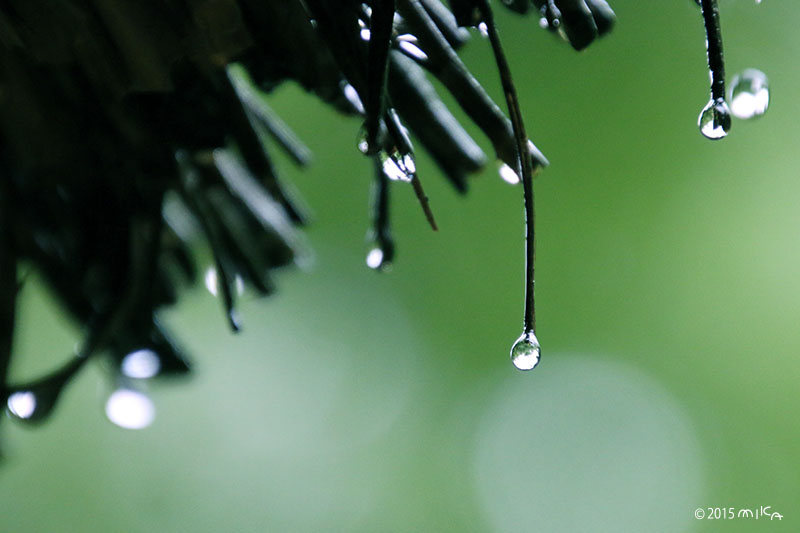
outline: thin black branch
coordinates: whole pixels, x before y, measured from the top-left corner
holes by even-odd
[[[523,185],[523,190],[526,226],[526,274],[524,316],[524,328],[526,332],[535,330],[535,298],[534,293],[535,271],[535,220],[534,197],[532,173],[532,158],[516,91],[508,63],[504,54],[494,21],[492,12],[487,0],[480,0],[484,20],[487,26],[489,37],[495,57],[508,107],[517,146],[518,164]]]

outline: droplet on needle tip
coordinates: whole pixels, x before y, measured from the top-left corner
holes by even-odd
[[[531,370],[537,366],[540,360],[541,352],[539,343],[534,333],[530,331],[522,334],[515,342],[510,353],[511,360],[515,367],[520,370]]]

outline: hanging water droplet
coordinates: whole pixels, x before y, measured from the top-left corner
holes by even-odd
[[[416,171],[415,163],[411,154],[406,154],[402,155],[396,150],[390,154],[385,151],[381,151],[379,156],[381,161],[383,171],[388,179],[395,181],[411,182]]]
[[[36,411],[37,407],[37,400],[35,395],[30,391],[22,391],[20,392],[15,392],[8,397],[7,406],[10,413],[16,418],[24,420],[31,419]]]
[[[770,96],[768,78],[761,70],[749,68],[734,76],[732,82],[729,96],[731,113],[736,117],[742,119],[748,119],[762,116],[768,109]]]
[[[540,13],[539,26],[543,29],[547,29],[553,31],[559,30],[561,25],[561,13],[555,5],[550,2],[545,2],[540,9]]]
[[[366,263],[369,268],[376,269],[380,269],[383,263],[384,252],[381,248],[376,246],[369,251],[366,257]]]
[[[43,421],[51,415],[65,386],[82,366],[86,359],[82,357],[75,357],[61,369],[29,385],[19,387],[8,396],[6,403],[8,411],[14,419],[22,422],[35,423]]]
[[[484,22],[480,22],[477,27],[481,36],[484,38],[489,38],[488,25]]]
[[[155,417],[155,409],[154,405],[148,396],[138,391],[126,388],[120,388],[111,394],[105,406],[105,411],[108,418],[111,422],[120,427],[128,429],[142,429],[150,425],[153,421]]]
[[[374,270],[387,271],[391,269],[391,262],[388,260],[384,250],[380,245],[377,244],[368,251],[366,258],[366,263],[368,267]]]
[[[520,184],[520,178],[516,172],[508,165],[504,163],[501,163],[498,169],[498,172],[501,178],[506,182],[512,185]]]
[[[512,348],[510,354],[512,362],[517,369],[522,370],[530,370],[536,367],[539,362],[541,353],[539,343],[535,335],[532,331],[525,332],[517,339]]]
[[[698,125],[701,132],[706,138],[714,140],[724,138],[729,132],[731,125],[731,117],[730,110],[727,103],[722,97],[716,100],[711,99],[702,111],[698,119]]]
[[[149,349],[140,349],[129,353],[123,358],[120,367],[122,374],[130,378],[143,379],[151,378],[157,375],[161,369],[161,360],[158,354]]]
[[[368,140],[368,133],[366,127],[362,126],[358,132],[357,145],[359,151],[363,154],[368,155],[373,153],[376,151],[371,149],[370,144]]]
[[[15,392],[8,396],[7,405],[8,410],[12,417],[20,421],[34,423],[42,421],[49,417],[53,412],[64,383],[61,384],[50,387],[39,387],[35,390],[27,390]]]

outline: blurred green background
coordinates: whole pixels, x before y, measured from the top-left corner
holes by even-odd
[[[467,197],[454,195],[425,154],[417,162],[442,231],[430,233],[409,187],[394,186],[393,219],[399,254],[391,274],[375,274],[364,263],[371,164],[355,150],[358,120],[339,116],[292,85],[277,90],[272,104],[317,154],[313,168],[301,173],[283,159],[281,165],[316,214],[307,235],[317,254],[313,269],[283,274],[278,295],[264,302],[245,295],[242,334],[229,334],[217,301],[200,285],[164,318],[195,356],[196,374],[189,380],[150,386],[158,417],[148,429],[128,432],[105,421],[103,406],[110,389],[103,368],[94,365],[68,388],[52,421],[35,430],[2,421],[5,460],[0,469],[0,531],[49,531],[797,531],[800,518],[800,393],[800,217],[798,68],[800,9],[788,2],[721,1],[728,76],[750,66],[768,73],[773,91],[769,113],[758,121],[736,121],[727,140],[708,142],[697,132],[696,117],[709,97],[700,11],[688,0],[667,3],[617,0],[618,26],[610,36],[579,55],[538,27],[536,17],[521,18],[497,11],[531,136],[553,164],[536,179],[538,236],[537,313],[543,360],[535,372],[519,373],[508,361],[508,350],[522,329],[523,233],[521,190],[501,181],[492,166],[473,180]],[[23,293],[13,377],[23,379],[55,366],[78,338],[42,289],[31,283]],[[496,98],[501,96],[487,41],[475,37],[462,56]],[[782,513],[783,519],[696,520],[695,508],[760,508]]]

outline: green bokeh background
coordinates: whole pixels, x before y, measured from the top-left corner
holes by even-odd
[[[242,308],[245,329],[238,337],[228,333],[217,301],[199,286],[164,318],[195,356],[196,374],[189,380],[150,386],[159,413],[153,426],[139,432],[119,429],[106,421],[101,408],[110,390],[103,368],[94,365],[68,388],[51,423],[32,429],[2,421],[5,460],[0,471],[0,531],[56,531],[797,531],[800,520],[800,393],[800,279],[799,80],[800,10],[790,2],[721,1],[728,75],[751,66],[768,73],[773,91],[770,112],[758,121],[736,121],[728,139],[713,143],[699,136],[695,119],[709,96],[701,18],[694,2],[615,1],[619,24],[613,34],[579,55],[538,27],[536,19],[497,14],[531,136],[553,164],[537,178],[537,332],[543,347],[543,361],[533,373],[519,373],[508,363],[508,349],[521,330],[523,275],[522,190],[500,181],[492,167],[473,180],[467,197],[454,195],[425,154],[417,162],[442,231],[430,232],[409,187],[394,186],[393,220],[399,251],[392,273],[377,275],[364,266],[371,166],[355,149],[358,120],[337,115],[292,85],[279,88],[271,102],[317,155],[312,169],[300,172],[283,159],[280,164],[315,213],[307,236],[317,255],[311,270],[281,275],[279,294],[263,302],[246,295]],[[14,378],[29,377],[54,366],[78,338],[35,282],[23,291]],[[497,99],[501,95],[488,43],[476,37],[462,56]],[[757,509],[762,505],[782,513],[783,519],[696,520],[695,508]]]

